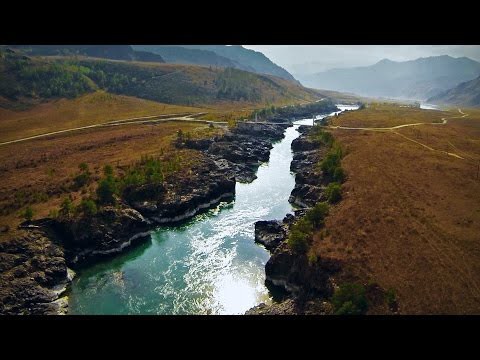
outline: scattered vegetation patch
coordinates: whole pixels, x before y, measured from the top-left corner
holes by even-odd
[[[328,214],[329,209],[328,204],[324,202],[320,202],[314,207],[308,210],[304,217],[297,221],[290,229],[287,241],[287,243],[292,250],[297,253],[306,253],[312,240],[313,232],[323,226],[325,218]]]
[[[335,203],[341,200],[341,186],[340,184],[336,182],[331,182],[333,183],[329,183],[325,190],[325,194],[329,203]],[[340,169],[342,168],[337,168]]]
[[[366,296],[366,291],[365,287],[359,284],[349,283],[345,283],[335,290],[334,294],[331,300],[334,310],[335,315],[360,315],[365,314],[368,310],[368,302]]]

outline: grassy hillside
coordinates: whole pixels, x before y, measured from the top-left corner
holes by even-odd
[[[294,77],[286,70],[273,62],[267,57],[263,53],[248,49],[238,45],[231,46],[223,45],[182,45],[183,47],[191,49],[197,49],[211,51],[221,56],[253,69],[256,73],[274,75],[272,76],[280,77],[292,81],[296,81]]]
[[[136,50],[142,50],[161,55],[164,60],[169,63],[186,64],[221,67],[231,67],[253,72],[256,70],[250,66],[241,64],[226,57],[217,54],[213,51],[207,50],[186,48],[182,46],[168,45],[133,45],[132,47]]]
[[[74,99],[57,99],[42,103],[22,111],[0,108],[0,142],[8,141],[31,136],[62,130],[105,123],[109,121],[126,119],[145,116],[204,112],[206,110],[197,108],[178,105],[167,104],[121,95],[110,94],[104,91],[95,91],[78,97]]]
[[[118,60],[159,62],[161,63],[165,62],[163,58],[160,55],[145,51],[136,51],[129,45],[18,45],[16,46],[10,46],[10,48],[18,49],[28,55],[37,56],[68,56],[77,55]]]
[[[457,105],[471,107],[480,107],[480,77],[478,77],[470,81],[464,82],[455,87],[444,92],[436,96],[429,99],[428,100],[429,103],[445,104],[450,105]]]
[[[0,60],[0,70],[2,77],[0,88],[0,96],[17,105],[22,102],[66,97],[73,98],[100,89],[116,94],[132,96],[164,103],[187,105],[213,104],[224,101],[264,103],[283,103],[295,101],[313,101],[319,97],[316,92],[289,81],[271,76],[255,74],[232,68],[214,68],[187,65],[134,62],[80,58],[50,57],[46,58],[29,57],[3,51]]]

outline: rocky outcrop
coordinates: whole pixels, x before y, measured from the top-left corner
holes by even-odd
[[[68,283],[72,280],[74,273],[67,267],[62,246],[52,241],[50,235],[41,230],[33,229],[29,231],[20,231],[12,240],[0,242],[0,314],[31,314],[35,315],[44,314],[65,314],[69,303],[64,295]]]
[[[288,201],[302,209],[295,211],[295,216],[289,215],[282,222],[274,221],[263,221],[255,223],[255,241],[263,244],[272,254],[265,267],[266,279],[267,286],[274,289],[279,288],[288,293],[289,297],[285,300],[268,304],[262,304],[249,310],[246,314],[251,315],[261,315],[282,314],[286,315],[301,314],[325,314],[330,313],[331,307],[324,299],[330,297],[333,291],[331,280],[333,274],[340,270],[340,263],[330,259],[321,258],[309,260],[307,254],[294,253],[286,241],[290,227],[295,221],[304,216],[307,210],[323,199],[324,177],[318,165],[324,153],[321,143],[311,139],[308,135],[312,127],[306,126],[300,126],[299,131],[301,135],[291,143],[294,156],[290,168],[295,174],[295,186]]]
[[[280,245],[280,243],[284,241],[286,237],[286,233],[282,221],[272,220],[270,221],[259,221],[255,223],[255,242],[262,244],[267,250],[272,251]]]
[[[320,142],[311,139],[308,135],[312,127],[306,126],[299,126],[300,136],[292,142],[292,148],[294,155],[290,166],[290,170],[295,173],[295,186],[291,193],[289,200],[292,204],[302,208],[308,208],[314,206],[317,202],[325,200],[323,191],[325,180],[322,172],[318,165],[322,158],[325,150]]]
[[[265,267],[266,277],[266,281],[275,286],[280,287],[297,296],[310,295],[308,296],[325,297],[330,296],[332,291],[332,286],[330,282],[330,276],[340,269],[339,263],[330,260],[318,258],[314,262],[310,262],[305,254],[301,254],[293,253],[288,245],[285,241],[277,248],[268,261]]]
[[[236,127],[228,131],[224,134],[211,139],[191,140],[186,140],[177,146],[200,150],[204,152],[209,158],[213,160],[227,177],[234,177],[236,181],[243,182],[252,182],[256,177],[256,172],[260,164],[269,160],[270,151],[274,142],[282,139],[286,128],[293,125],[277,124],[268,124],[249,122],[239,122]]]
[[[97,214],[91,216],[59,221],[53,220],[49,226],[60,240],[65,250],[65,256],[70,266],[77,266],[119,253],[132,246],[141,242],[149,240],[150,236],[148,231],[151,227],[151,223],[137,211],[122,204],[118,206],[108,206],[101,208]]]

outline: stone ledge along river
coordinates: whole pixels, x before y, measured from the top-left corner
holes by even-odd
[[[254,242],[254,225],[256,221],[263,220],[283,219],[287,213],[293,213],[293,206],[287,201],[295,184],[294,175],[289,171],[292,158],[291,143],[299,134],[297,129],[300,124],[312,125],[312,118],[294,122],[295,126],[286,129],[284,138],[275,144],[271,151],[269,162],[260,166],[255,180],[248,184],[237,182],[235,200],[229,203],[222,203],[217,207],[195,217],[190,221],[180,226],[160,227],[151,233],[151,241],[141,245],[125,253],[92,266],[79,272],[78,276],[73,280],[69,294],[69,314],[167,314],[171,315],[192,314],[241,314],[261,302],[269,303],[273,299],[265,285],[265,265],[270,255],[268,251]],[[356,109],[356,107],[337,105],[342,111]]]

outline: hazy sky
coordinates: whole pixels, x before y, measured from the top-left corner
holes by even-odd
[[[476,45],[243,45],[247,48],[262,52],[274,62],[279,65],[294,73],[323,71],[330,68],[339,67],[364,66],[373,64],[385,58],[396,61],[404,61],[424,57],[440,55],[449,55],[455,57],[467,56],[475,60],[480,61],[480,46]]]

